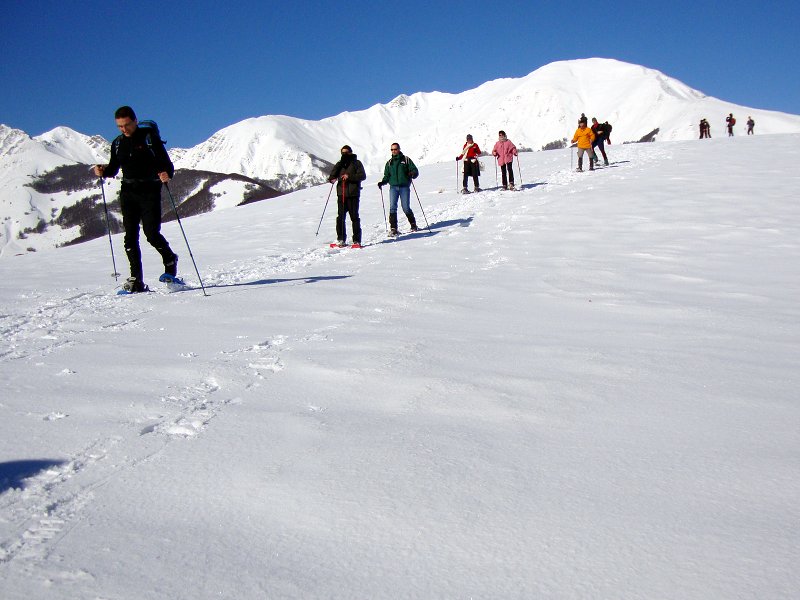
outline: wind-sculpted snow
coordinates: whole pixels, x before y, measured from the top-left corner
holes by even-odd
[[[183,222],[208,296],[204,296],[176,222],[163,225],[189,286],[180,292],[159,286],[159,255],[142,245],[150,293],[116,297],[107,238],[3,263],[6,285],[0,287],[0,423],[0,590],[4,598],[535,598],[792,598],[800,594],[797,541],[800,454],[797,449],[800,262],[800,213],[795,199],[798,135],[610,146],[610,166],[577,174],[570,150],[523,154],[515,169],[519,191],[499,190],[490,161],[481,177],[484,192],[461,196],[452,163],[422,167],[411,200],[421,232],[411,233],[401,213],[399,239],[386,239],[384,208],[374,175],[365,182],[361,202],[364,249],[330,249],[336,209],[328,184]]]

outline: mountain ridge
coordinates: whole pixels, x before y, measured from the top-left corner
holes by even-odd
[[[757,134],[800,132],[800,116],[739,106],[709,96],[655,69],[603,57],[549,63],[522,77],[496,79],[459,93],[423,92],[397,95],[386,104],[376,104],[361,111],[348,111],[316,121],[281,115],[268,115],[248,118],[223,128],[193,148],[172,148],[168,150],[179,172],[215,173],[247,178],[219,193],[228,197],[220,202],[205,200],[193,203],[210,210],[237,205],[235,195],[240,194],[243,201],[254,185],[284,192],[324,183],[341,146],[349,143],[364,164],[370,180],[378,179],[394,141],[420,166],[453,160],[460,151],[465,135],[470,132],[484,151],[490,151],[499,129],[504,129],[520,149],[563,148],[574,131],[580,113],[613,124],[612,142],[689,140],[699,137],[697,125],[701,117],[710,119],[713,137],[725,136],[724,119],[730,111],[740,118],[736,134],[743,134],[746,117],[754,116]],[[84,199],[97,196],[97,185],[44,198],[29,185],[60,166],[106,162],[110,143],[99,135],[85,135],[62,125],[35,137],[0,124],[0,216],[5,220],[0,236],[0,252],[25,232],[37,233],[56,220],[59,211]],[[50,235],[50,244],[66,243],[65,235]],[[107,191],[114,195],[116,183],[111,182]],[[38,243],[31,243],[25,250],[36,249]],[[22,251],[17,243],[12,253]]]

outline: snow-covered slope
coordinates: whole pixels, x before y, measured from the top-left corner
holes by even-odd
[[[458,94],[420,92],[355,112],[347,112],[315,122],[284,116],[264,116],[245,120],[222,129],[194,148],[169,150],[178,169],[240,174],[284,191],[324,182],[342,144],[351,144],[364,164],[372,181],[380,176],[391,142],[400,142],[404,152],[422,166],[452,160],[459,153],[466,134],[471,132],[480,146],[489,152],[500,128],[521,148],[537,149],[572,137],[580,113],[613,123],[613,142],[637,141],[657,129],[656,140],[686,140],[698,137],[697,124],[702,117],[709,119],[714,137],[724,136],[724,117],[732,111],[738,119],[737,133],[743,134],[747,116],[755,118],[757,135],[800,132],[800,117],[738,106],[705,95],[657,71],[614,60],[597,58],[551,63],[522,78],[499,79]],[[5,225],[0,241],[0,257],[66,242],[77,237],[73,226],[62,231],[53,220],[80,201],[99,202],[97,182],[89,181],[55,193],[39,193],[28,185],[59,165],[102,162],[108,154],[108,143],[99,136],[85,136],[62,126],[35,138],[0,125],[0,215]],[[219,203],[205,202],[206,209],[238,205],[235,187],[243,198],[248,184],[230,182]]]
[[[380,195],[371,183],[361,201],[365,250],[329,251],[335,212],[327,211],[319,237],[314,236],[329,186],[312,189],[183,222],[207,290],[116,297],[107,239],[28,255],[0,264],[0,382],[0,596],[5,600],[273,598],[401,598],[736,599],[800,597],[798,530],[800,519],[800,369],[800,205],[797,200],[800,134],[611,146],[611,167],[580,175],[571,170],[568,150],[523,154],[521,192],[495,190],[493,172],[483,175],[484,194],[457,195],[451,162],[422,167],[412,206],[430,230],[386,242]],[[181,256],[180,271],[196,286],[197,279],[177,225],[162,228]],[[153,285],[161,265],[155,251],[144,246],[145,275]]]
[[[499,79],[458,94],[420,92],[357,112],[348,112],[316,122],[281,116],[268,116],[245,120],[219,131],[207,141],[181,154],[178,165],[224,172],[232,171],[271,181],[295,173],[287,182],[323,181],[327,172],[311,168],[312,156],[335,162],[340,145],[351,144],[373,177],[378,176],[393,141],[400,142],[404,152],[422,165],[451,160],[459,153],[466,134],[471,132],[481,148],[489,151],[502,128],[517,145],[537,150],[549,143],[573,136],[580,113],[613,123],[613,142],[636,141],[658,128],[657,140],[684,140],[698,138],[697,124],[704,116],[712,123],[712,135],[722,137],[724,120],[731,111],[738,117],[737,133],[743,133],[747,115],[755,118],[758,134],[800,132],[800,117],[739,106],[705,95],[655,70],[614,60],[595,58],[551,63],[522,78]]]

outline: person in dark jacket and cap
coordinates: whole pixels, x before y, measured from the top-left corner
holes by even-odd
[[[336,223],[337,246],[344,247],[346,243],[346,217],[349,212],[352,225],[353,248],[361,248],[362,234],[360,223],[359,210],[361,183],[367,177],[362,163],[357,158],[349,145],[343,145],[340,151],[341,159],[334,166],[328,178],[330,183],[337,182],[338,212]]]
[[[175,277],[177,273],[177,256],[161,233],[161,187],[174,176],[174,167],[162,141],[138,126],[136,114],[130,106],[122,106],[115,111],[115,122],[121,133],[112,143],[109,163],[105,165],[94,165],[94,174],[101,178],[113,178],[121,168],[123,175],[119,196],[124,228],[124,247],[130,266],[130,276],[122,286],[125,291],[131,293],[150,291],[143,279],[142,257],[139,243],[140,225],[148,242],[162,257],[165,275]]]

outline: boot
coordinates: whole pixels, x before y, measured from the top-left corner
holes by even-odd
[[[149,290],[148,286],[140,279],[135,276],[130,277],[123,283],[122,288],[125,292],[132,293],[148,292]]]
[[[397,213],[390,213],[389,216],[390,236],[398,236],[398,224]]]
[[[583,170],[582,166],[583,162],[583,158],[582,156],[578,158],[578,166],[577,170],[578,172],[582,172]]]
[[[411,232],[416,232],[419,230],[418,229],[413,212],[408,212],[410,213],[406,213],[407,218],[409,222]]]
[[[177,274],[177,269],[178,255],[173,253],[173,259],[169,262],[165,262],[164,265],[165,270],[165,274],[172,276],[174,278]]]
[[[594,170],[594,165],[595,159],[592,157],[590,157],[589,160],[590,161],[590,165],[589,170],[592,171]]]

